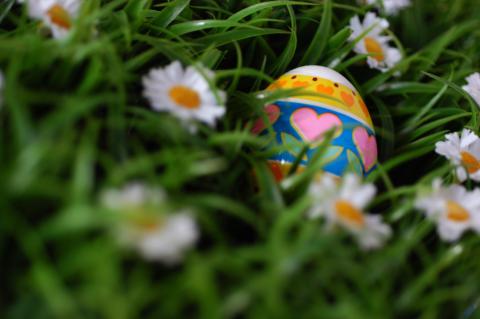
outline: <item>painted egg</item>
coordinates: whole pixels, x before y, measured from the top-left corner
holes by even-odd
[[[308,143],[309,148],[301,160],[297,172],[302,171],[312,158],[318,149],[327,132],[332,132],[333,136],[323,155],[324,171],[340,177],[347,170],[352,170],[360,175],[366,176],[375,169],[377,161],[377,144],[372,121],[367,108],[359,93],[355,88],[344,76],[329,68],[314,65],[300,67],[290,71],[283,75],[267,88],[266,90],[303,88],[300,94],[293,97],[284,98],[264,107],[270,125],[266,124],[263,118],[256,121],[251,129],[253,133],[263,135],[269,134],[270,126],[275,134],[276,143],[287,146],[283,150],[269,159],[269,165],[277,180],[281,180],[287,175],[302,149],[302,142]]]

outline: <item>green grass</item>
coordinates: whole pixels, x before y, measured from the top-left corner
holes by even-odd
[[[470,233],[455,245],[440,242],[433,225],[412,208],[415,193],[437,176],[453,182],[448,162],[433,153],[434,143],[446,133],[467,127],[479,132],[479,109],[460,88],[466,76],[480,68],[480,0],[416,0],[414,6],[389,19],[392,31],[407,54],[397,68],[403,74],[398,78],[369,69],[353,54],[346,27],[351,16],[367,12],[353,1],[178,0],[169,2],[146,0],[86,1],[72,38],[62,43],[40,34],[37,23],[29,19],[22,7],[9,0],[0,3],[0,67],[5,75],[4,105],[0,112],[0,286],[0,318],[374,318],[480,318],[480,310],[470,312],[480,299],[480,237]],[[260,114],[263,105],[279,95],[259,97],[255,94],[281,73],[305,63],[327,65],[340,56],[342,62],[336,67],[358,87],[369,107],[378,131],[381,167],[370,178],[381,190],[370,210],[383,215],[396,233],[382,250],[363,253],[347,234],[326,235],[320,222],[305,220],[304,213],[309,204],[305,191],[305,178],[277,185],[265,165],[264,139],[250,135],[244,124]],[[167,189],[174,203],[195,207],[203,238],[182,264],[174,268],[146,262],[134,254],[121,250],[109,237],[110,218],[98,205],[98,191],[133,180],[141,180]],[[200,62],[217,71],[218,85],[228,93],[227,115],[216,129],[202,127],[198,135],[191,135],[169,116],[151,111],[141,94],[141,78],[151,67],[165,65],[176,59],[186,64]],[[258,186],[252,178],[252,170],[258,177]]]

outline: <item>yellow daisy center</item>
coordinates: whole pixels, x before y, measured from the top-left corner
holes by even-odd
[[[480,161],[470,153],[465,151],[461,153],[461,159],[463,164],[467,170],[469,174],[473,174],[480,170]]]
[[[385,60],[385,56],[381,44],[375,39],[371,37],[367,37],[364,39],[365,47],[368,53],[373,55],[372,58],[373,58],[380,62]]]
[[[158,218],[155,214],[149,212],[144,208],[137,208],[129,214],[128,219],[132,225],[142,231],[147,232],[152,232],[160,228],[163,224],[162,220]]]
[[[160,225],[157,221],[151,220],[144,220],[140,221],[137,221],[135,224],[137,227],[147,232],[150,232],[155,230],[158,229],[159,225]]]
[[[200,98],[197,92],[185,86],[178,85],[172,87],[169,91],[169,95],[172,100],[177,104],[188,109],[197,109],[200,105]]]
[[[365,222],[365,219],[363,213],[347,201],[343,200],[339,200],[335,203],[335,207],[337,215],[345,221],[346,221],[357,226],[363,226]]]
[[[447,208],[447,218],[452,221],[455,222],[464,222],[469,220],[470,219],[470,215],[466,209],[455,201],[448,200],[446,204]]]
[[[72,25],[70,15],[67,10],[60,5],[59,4],[55,4],[46,13],[52,22],[54,24],[62,28],[66,29],[70,29]]]

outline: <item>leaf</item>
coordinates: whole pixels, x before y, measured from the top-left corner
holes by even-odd
[[[255,178],[256,183],[259,189],[260,196],[266,199],[270,202],[274,204],[278,208],[284,208],[284,203],[282,195],[277,182],[274,177],[270,169],[266,163],[252,162]]]
[[[282,132],[281,134],[280,132],[282,144],[287,149],[289,153],[296,157],[298,157],[302,152],[304,144],[303,142],[296,139],[293,135],[286,133]],[[308,159],[306,154],[302,156],[302,160],[306,161]]]
[[[414,132],[412,132],[410,141],[416,139],[426,133],[437,128],[438,128],[447,123],[449,123],[457,119],[458,119],[471,116],[471,112],[465,112],[461,110],[459,110],[459,114],[457,114],[430,122],[427,124],[423,126],[416,128]]]
[[[389,70],[385,72],[379,74],[372,78],[362,85],[363,92],[367,93],[371,93],[378,89],[382,85],[386,82],[397,72],[405,68],[413,61],[418,60],[418,55],[412,55],[403,59]]]
[[[250,15],[255,14],[262,10],[266,9],[270,9],[276,6],[293,5],[317,5],[310,3],[306,2],[294,1],[269,1],[265,2],[262,2],[251,6],[241,10],[232,15],[228,20],[237,22]]]
[[[240,23],[236,23],[228,20],[197,20],[193,21],[189,21],[176,24],[170,27],[170,31],[178,36],[179,35],[183,35],[189,33],[203,30],[207,29],[224,27],[227,28],[231,27],[242,28],[249,28],[259,30],[261,30],[261,28]]]
[[[355,155],[355,153],[350,150],[347,150],[347,154],[348,162],[349,162],[348,169],[353,171],[353,172],[359,176],[363,176],[363,171],[361,162],[357,155]]]
[[[321,155],[321,161],[323,165],[326,165],[332,162],[337,158],[338,158],[344,149],[344,147],[331,145],[332,146],[327,146],[325,149],[324,154]],[[316,153],[318,149],[323,149],[324,147],[325,146],[321,146],[314,149],[313,149]]]
[[[339,157],[344,148],[339,146],[332,146],[328,147],[325,153],[322,157],[322,162],[326,165],[332,162]]]
[[[475,21],[470,21],[459,24],[453,26],[446,32],[442,35],[436,39],[428,46],[423,50],[421,54],[423,63],[417,67],[418,72],[417,73],[416,79],[420,80],[423,76],[422,72],[427,71],[432,67],[446,48],[459,38],[465,34],[475,29],[478,29],[478,23]]]
[[[173,22],[189,4],[191,0],[176,0],[165,7],[157,16],[153,21],[152,24],[160,27],[165,28]]]
[[[331,28],[332,12],[332,4],[331,0],[325,0],[324,5],[324,9],[322,19],[320,24],[312,40],[310,45],[307,50],[300,63],[300,65],[316,64],[319,60],[327,44],[327,41],[329,38]]]
[[[386,106],[382,100],[376,97],[372,97],[373,102],[371,105],[372,108],[376,108],[376,110],[370,109],[370,113],[377,114],[383,114],[375,119],[376,125],[380,129],[377,129],[377,135],[381,137],[380,142],[379,149],[382,150],[382,154],[386,157],[390,157],[393,153],[395,145],[396,138],[398,138],[396,134],[395,126],[392,115],[390,109]]]
[[[476,127],[478,123],[477,116],[479,109],[477,104],[473,100],[471,96],[464,90],[453,82],[434,75],[427,72],[423,72],[426,73],[424,74],[452,88],[457,92],[462,95],[467,99],[468,99],[471,111],[472,119],[472,124]]]
[[[411,118],[407,121],[405,130],[407,131],[411,131],[415,128],[416,128],[419,122],[422,118],[424,116],[430,111],[441,98],[447,90],[448,86],[446,83],[441,90],[439,90],[437,94],[416,114]]]
[[[282,53],[278,58],[273,69],[272,73],[276,76],[285,72],[290,63],[294,56],[297,46],[297,28],[295,15],[291,6],[287,6],[291,22],[291,30],[290,37]]]
[[[352,32],[350,27],[346,26],[338,32],[329,38],[327,45],[328,52],[334,52],[344,44],[347,40]]]
[[[123,11],[126,13],[130,20],[132,20],[137,25],[138,21],[142,20],[142,13],[150,4],[151,0],[130,0]]]
[[[202,45],[209,45],[214,44],[218,47],[235,41],[243,40],[243,39],[259,37],[267,35],[278,34],[284,34],[289,33],[283,30],[271,28],[257,29],[244,28],[240,28],[229,31],[208,35],[203,37],[197,38],[195,42]]]
[[[0,24],[6,16],[10,11],[15,1],[16,0],[8,0],[1,4],[0,5]]]

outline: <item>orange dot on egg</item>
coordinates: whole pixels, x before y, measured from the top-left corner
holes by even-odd
[[[358,99],[359,103],[359,104],[363,112],[366,117],[369,117],[369,112],[367,107],[364,101],[362,101],[364,100],[360,98]]]
[[[268,87],[267,90],[281,89],[282,88],[286,85],[287,81],[285,80],[277,80]]]
[[[292,86],[295,87],[306,87],[310,84],[306,81],[296,81],[292,83]]]
[[[334,89],[332,87],[326,86],[320,84],[316,86],[316,88],[317,92],[325,94],[332,95],[334,91]]]
[[[344,102],[350,107],[353,106],[353,105],[355,101],[352,95],[344,92],[341,92],[341,97]]]

